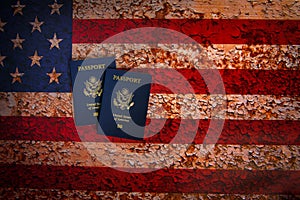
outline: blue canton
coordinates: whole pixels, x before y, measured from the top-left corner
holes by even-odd
[[[45,0],[41,1],[27,0],[15,0],[11,1],[0,1],[0,92],[71,92],[71,81],[69,69],[69,61],[71,60],[72,32],[72,1],[66,0]]]

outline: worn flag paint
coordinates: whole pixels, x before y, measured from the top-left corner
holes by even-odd
[[[0,76],[2,81],[0,90],[7,92],[70,92],[70,84],[68,64],[71,56],[71,46],[72,18],[71,7],[72,5],[70,1],[60,4],[56,2],[46,1],[37,3],[33,1],[14,1],[10,2],[1,2],[1,21],[6,24],[2,26],[1,37],[1,46],[0,52],[2,57],[1,62],[2,67]],[[54,73],[58,74],[57,80]],[[57,9],[55,5],[59,5]]]
[[[0,3],[0,140],[0,195],[5,198],[11,198],[31,196],[37,198],[120,198],[138,199],[209,198],[255,198],[262,199],[299,197],[300,173],[300,123],[300,102],[299,91],[300,87],[299,58],[300,43],[299,2],[291,1],[241,1],[237,4],[231,1],[212,0],[209,4],[201,1],[128,2],[73,1],[53,0],[41,1],[15,0]],[[73,116],[71,79],[69,65],[70,60],[92,58],[100,56],[116,56],[117,68],[131,69],[152,74],[153,81],[165,83],[172,79],[176,86],[176,93],[160,84],[152,84],[147,116],[146,138],[140,142],[133,140],[97,135],[95,126],[75,127]],[[145,27],[160,27],[180,33],[180,38],[173,35],[154,35],[148,32],[142,32],[144,36],[130,35],[126,39],[106,40],[126,31]],[[207,131],[215,132],[217,128],[209,126],[212,120],[224,125],[217,139],[214,133],[207,138]],[[219,89],[216,73],[222,78],[225,94]],[[185,35],[198,43],[189,43]],[[211,75],[210,79],[204,79],[202,74]],[[225,101],[225,107],[217,107]],[[172,141],[180,133],[179,139]]]

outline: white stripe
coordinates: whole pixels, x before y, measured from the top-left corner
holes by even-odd
[[[45,165],[60,166],[85,166],[102,167],[104,166],[120,168],[152,168],[157,169],[171,166],[178,169],[227,169],[250,170],[300,170],[300,155],[299,157],[300,146],[294,145],[227,145],[179,144],[123,143],[78,142],[31,141],[20,141],[0,140],[0,163],[5,164]]]
[[[72,44],[72,58],[76,60],[81,59],[110,56],[116,56],[117,67],[127,68],[129,67],[146,68],[189,68],[194,67],[197,69],[244,69],[267,70],[285,69],[286,70],[300,70],[300,58],[299,60],[300,45],[265,45],[227,44],[211,45],[207,47],[200,46],[200,44],[159,44],[154,47],[147,44],[112,44]]]
[[[147,117],[154,119],[171,118],[194,119],[208,119],[212,118],[242,120],[300,120],[300,96],[291,97],[287,96],[261,95],[224,95],[180,94],[151,94],[149,100]],[[59,117],[73,117],[72,104],[72,93],[66,93],[20,92],[0,92],[0,116],[36,116]]]
[[[163,18],[172,19],[183,19],[181,18],[197,19],[246,19],[300,19],[299,11],[300,1],[288,0],[281,0],[283,1],[275,0],[271,1],[257,0],[243,0],[239,1],[223,0],[212,0],[208,1],[198,0],[181,1],[177,0],[169,1],[163,4],[159,1],[141,1],[137,3],[130,1],[108,1],[104,3],[101,1],[87,1],[78,0],[73,2],[73,18],[80,19],[103,19],[136,18],[134,19],[142,18],[159,19]]]
[[[89,200],[97,197],[97,199],[125,199],[132,200],[139,199],[144,199],[148,200],[153,199],[187,199],[191,200],[206,199],[221,199],[225,200],[240,199],[287,199],[291,198],[291,195],[285,195],[275,194],[271,195],[259,194],[217,194],[211,193],[207,194],[199,193],[178,193],[174,192],[170,193],[146,192],[129,192],[107,191],[78,190],[47,189],[20,188],[0,188],[0,192],[3,198],[8,199],[26,199],[30,196],[31,199],[61,199],[62,197],[68,199],[78,199]],[[294,195],[295,199],[299,199],[300,195]]]

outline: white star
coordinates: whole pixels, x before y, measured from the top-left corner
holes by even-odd
[[[15,73],[10,73],[10,74],[13,78],[12,83],[15,83],[17,80],[19,83],[23,82],[21,80],[21,77],[25,74],[23,73],[19,73],[19,72],[17,67]]]
[[[40,33],[41,31],[41,25],[45,24],[44,23],[43,21],[39,22],[37,17],[36,15],[35,20],[34,22],[29,22],[33,27],[31,32],[35,32],[33,31],[38,30]]]
[[[16,5],[12,5],[11,7],[15,9],[14,10],[13,16],[17,14],[23,15],[22,9],[27,6],[23,5],[21,5],[19,0],[18,0]]]
[[[59,44],[63,39],[57,39],[56,33],[54,33],[53,39],[48,39],[48,40],[51,44],[50,49],[52,49],[54,47],[58,48],[59,49],[60,49]]]
[[[3,27],[8,23],[6,22],[2,22],[1,17],[0,20],[0,31],[4,32],[4,28]]]
[[[17,48],[17,47],[21,49],[22,49],[22,44],[25,40],[26,39],[22,39],[20,38],[18,32],[16,38],[17,39],[11,39],[11,40],[14,44],[13,49]]]
[[[60,11],[58,10],[64,5],[62,4],[57,4],[57,0],[55,0],[53,4],[48,6],[52,8],[51,13],[51,15],[55,13],[58,13],[56,14],[60,15]]]
[[[54,67],[51,73],[47,73],[47,74],[50,78],[49,83],[50,85],[54,80],[58,85],[59,83],[58,77],[59,77],[63,74],[61,73],[57,73],[55,69],[55,67]]]
[[[1,56],[1,53],[0,55],[0,63],[4,68],[3,60],[7,57],[5,56]]]
[[[32,60],[31,67],[35,64],[37,64],[40,68],[40,60],[44,57],[42,56],[38,56],[38,52],[36,50],[34,54],[35,55],[28,57]]]

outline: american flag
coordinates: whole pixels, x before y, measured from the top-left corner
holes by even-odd
[[[239,2],[218,0],[208,1],[150,1],[124,2],[120,1],[56,0],[36,1],[26,0],[1,1],[0,12],[0,97],[0,196],[7,199],[22,198],[60,198],[147,199],[233,199],[246,198],[261,199],[300,198],[300,123],[300,99],[299,95],[300,83],[300,43],[299,2],[287,0],[281,1],[264,1],[244,0]],[[109,138],[96,134],[94,125],[77,129],[73,121],[72,92],[69,61],[102,56],[116,56],[117,68],[136,69],[152,74],[154,81],[173,80],[176,84],[176,93],[161,85],[152,85],[147,118],[152,125],[145,129],[146,138],[140,142],[125,139]],[[128,36],[127,40],[118,40],[111,43],[104,40],[126,31],[146,27],[157,27],[175,31],[190,37],[202,47],[199,51],[193,44],[177,41],[170,35],[152,35],[145,32],[143,37]],[[225,123],[215,145],[213,133],[211,138],[206,137],[208,131],[214,132],[218,127],[209,127],[213,120]],[[226,94],[219,93],[215,75],[209,80],[204,80],[201,74],[220,74]],[[222,117],[214,116],[219,101],[226,99],[226,106],[216,113],[223,113]],[[158,37],[161,43],[155,45],[143,42]],[[186,55],[192,55],[203,65],[197,65]],[[170,144],[179,131],[183,132],[179,140]],[[174,71],[182,75],[184,80],[176,78]],[[193,90],[185,90],[187,82]],[[216,88],[212,93],[208,87]],[[128,42],[134,39],[136,43]]]

